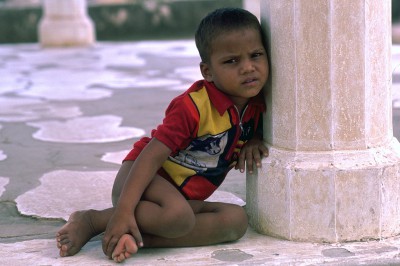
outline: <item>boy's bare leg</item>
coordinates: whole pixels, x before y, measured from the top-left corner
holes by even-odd
[[[246,231],[248,222],[246,213],[242,207],[236,205],[221,203],[216,203],[197,201],[191,201],[190,204],[195,213],[196,223],[192,231],[182,237],[172,238],[168,238],[143,234],[144,247],[179,247],[200,246],[220,243],[237,240],[243,236]],[[113,252],[112,257],[116,262],[121,262],[128,258],[133,254],[137,252],[138,248],[135,239],[130,235],[126,234],[120,238]]]
[[[247,217],[242,207],[230,204],[196,201],[189,201],[190,205],[195,213],[196,223],[192,231],[183,237],[173,238],[160,237],[143,233],[144,247],[167,247],[196,246],[219,243],[236,240],[243,236],[247,228]],[[70,256],[76,254],[91,238],[105,230],[108,221],[115,209],[111,208],[102,211],[88,210],[73,213],[66,225],[61,228],[57,235],[57,245],[60,250],[60,256]],[[113,253],[113,257],[122,254],[127,258],[138,250],[133,238],[129,239],[123,238],[118,243]]]
[[[60,250],[60,256],[71,256],[75,254],[93,237],[100,233],[104,232],[108,222],[113,213],[114,209],[110,208],[102,211],[88,210],[75,212],[71,214],[66,224],[60,229],[56,235],[57,246]],[[116,190],[119,194],[122,187],[133,163],[134,162],[124,162],[119,170],[114,183],[112,199],[113,206],[115,206],[119,196],[114,195]]]
[[[82,247],[93,237],[99,234],[105,230],[107,223],[111,216],[114,210],[112,208],[101,211],[91,210],[82,211],[78,211],[71,214],[68,221],[58,232],[56,236],[57,246],[60,250],[60,256],[64,257],[67,256],[71,256],[79,252]]]
[[[194,246],[218,243],[235,240],[244,235],[248,225],[247,215],[242,207],[230,204],[205,202],[201,201],[188,201],[195,216],[195,226],[190,232],[183,237],[170,236],[168,237],[161,233],[155,233],[152,228],[141,228],[144,240],[145,247],[156,246],[160,247],[175,246]],[[122,166],[116,178],[113,189],[113,204],[115,205],[118,199],[127,176],[134,162],[130,161],[125,161]],[[152,201],[161,195],[165,195],[165,187],[170,187],[163,178],[161,183],[159,181],[157,186],[152,186],[152,190],[147,190],[145,194],[145,199]],[[146,210],[146,204],[140,204],[137,215],[149,213]],[[153,227],[160,227],[158,220],[153,220]],[[140,227],[140,221],[145,222],[145,218],[140,220],[137,216]],[[162,228],[162,231],[167,231],[172,229],[168,228]],[[150,235],[144,235],[147,231]],[[161,198],[156,201],[160,202]],[[163,236],[158,237],[154,235]],[[143,211],[139,210],[143,208]]]
[[[242,207],[230,204],[195,201],[186,201],[177,189],[162,177],[156,176],[145,192],[135,211],[135,216],[146,247],[156,246],[160,247],[175,246],[194,246],[218,243],[238,239],[245,233],[247,226],[247,217]],[[75,254],[94,236],[104,231],[114,211],[114,207],[101,211],[91,210],[73,213],[68,221],[59,231],[57,235],[57,244],[61,256],[70,256]],[[115,204],[126,177],[130,170],[133,162],[124,162],[117,176],[113,190],[113,203]],[[117,242],[113,254],[118,255],[124,252],[124,246],[115,250]]]
[[[135,212],[135,217],[141,232],[144,234],[148,233],[165,237],[178,237],[186,234],[193,228],[195,220],[195,216],[191,207],[187,201],[177,189],[170,183],[160,176],[156,176],[142,195],[142,199],[137,206]],[[114,208],[110,208],[102,211],[91,210],[75,212],[71,215],[68,221],[58,232],[56,236],[57,246],[60,250],[60,256],[70,256],[76,254],[91,238],[100,233],[105,231],[108,223],[114,212]],[[125,179],[129,172],[133,162],[124,162],[117,176],[113,190],[113,203],[115,204]]]
[[[190,204],[183,196],[170,182],[159,176],[155,176],[152,181],[143,194],[141,199],[135,210],[135,218],[145,246],[147,235],[156,235],[163,238],[176,238],[181,237],[191,232],[195,224],[195,214]],[[122,235],[115,235],[111,234],[107,237],[107,233],[103,239],[103,250],[105,254],[111,258],[120,254],[125,251],[118,249],[118,246],[124,246],[117,244]]]
[[[190,204],[195,212],[196,222],[192,231],[188,234],[182,237],[176,238],[164,238],[152,235],[149,235],[144,238],[144,247],[178,247],[201,246],[233,241],[240,239],[246,232],[248,225],[248,219],[245,210],[241,207],[236,205],[216,202],[190,201]]]
[[[142,199],[136,207],[135,215],[139,228],[143,234],[149,233],[165,237],[174,237],[181,236],[188,233],[194,227],[194,214],[190,205],[177,189],[162,177],[156,176],[143,195]],[[110,208],[102,211],[90,210],[75,212],[71,215],[68,221],[58,232],[56,236],[57,246],[60,250],[60,256],[71,256],[77,253],[91,238],[100,233],[104,232],[110,219],[114,212],[114,208]]]

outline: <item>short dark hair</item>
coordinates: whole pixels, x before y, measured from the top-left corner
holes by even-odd
[[[262,33],[261,26],[256,16],[250,12],[246,10],[239,8],[220,8],[210,13],[205,17],[203,18],[198,27],[195,35],[195,39],[196,45],[200,55],[202,62],[208,62],[211,50],[211,45],[213,40],[218,36],[223,33],[235,30],[246,28],[252,28],[260,32],[260,33],[264,47],[265,47],[264,39]]]

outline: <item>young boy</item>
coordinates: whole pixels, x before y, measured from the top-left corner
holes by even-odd
[[[262,141],[262,114],[265,110],[262,89],[268,78],[269,70],[266,52],[260,25],[256,17],[247,11],[234,8],[224,8],[212,12],[201,21],[195,36],[196,44],[201,57],[200,69],[204,79],[195,83],[185,92],[174,99],[169,106],[162,124],[152,131],[151,136],[139,140],[125,159],[115,179],[112,195],[113,208],[100,211],[90,210],[73,213],[66,224],[58,231],[56,239],[61,256],[75,255],[93,236],[105,231],[103,242],[103,251],[108,257],[120,262],[131,256],[141,247],[174,247],[207,245],[237,240],[243,236],[248,226],[247,215],[242,207],[231,204],[205,201],[217,188],[221,184],[229,170],[234,167],[244,173],[245,163],[250,173],[254,166],[261,167],[261,156],[268,156],[268,151]]]

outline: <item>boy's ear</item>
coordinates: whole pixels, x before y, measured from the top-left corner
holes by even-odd
[[[207,63],[201,62],[200,65],[200,70],[203,77],[206,81],[211,82],[213,81],[209,65]]]

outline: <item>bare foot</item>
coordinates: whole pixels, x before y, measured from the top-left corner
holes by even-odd
[[[138,247],[134,238],[129,234],[126,234],[122,235],[117,244],[112,254],[112,259],[116,262],[121,262],[128,258],[133,254],[137,253],[138,249]]]
[[[82,247],[93,237],[97,234],[93,228],[91,220],[90,211],[78,211],[71,214],[68,221],[58,232],[56,236],[57,246],[60,250],[60,256],[64,257],[74,255],[79,252]]]

